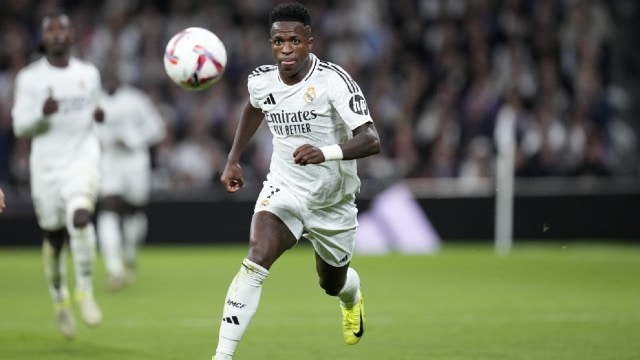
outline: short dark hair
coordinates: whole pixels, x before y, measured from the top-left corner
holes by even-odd
[[[299,22],[307,26],[311,26],[311,16],[307,8],[301,4],[297,2],[284,2],[286,3],[281,3],[274,7],[269,16],[269,20],[271,25],[276,22],[283,21],[292,21]]]
[[[44,26],[45,22],[53,18],[60,18],[58,17],[66,18],[66,21],[71,22],[70,19],[69,15],[61,8],[53,8],[45,13],[42,17],[41,22],[41,26]]]

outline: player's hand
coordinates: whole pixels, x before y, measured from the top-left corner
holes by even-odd
[[[242,169],[238,163],[227,163],[223,172],[220,179],[221,182],[226,191],[230,193],[234,193],[241,189],[244,185],[244,180],[242,176]]]
[[[295,163],[303,166],[309,164],[318,164],[324,162],[325,160],[324,154],[322,152],[318,147],[307,144],[303,144],[294,151],[293,155]]]
[[[129,150],[130,148],[123,140],[119,139],[115,141],[115,147],[125,150]]]
[[[57,100],[55,100],[53,96],[53,92],[51,88],[48,88],[48,96],[45,100],[43,107],[43,113],[45,116],[49,115],[58,111],[58,107],[59,105]]]
[[[95,121],[99,123],[102,123],[104,120],[105,115],[104,112],[101,107],[97,106],[95,110],[93,116]]]

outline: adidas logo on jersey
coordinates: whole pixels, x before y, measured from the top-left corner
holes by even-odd
[[[264,104],[269,105],[275,105],[276,103],[276,102],[272,94],[270,93],[266,100],[262,103]]]

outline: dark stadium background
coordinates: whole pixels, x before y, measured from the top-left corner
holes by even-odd
[[[383,154],[359,162],[363,186],[359,202],[364,212],[377,194],[396,182],[406,183],[444,240],[492,239],[495,188],[493,132],[498,112],[507,105],[519,108],[517,132],[518,147],[514,209],[514,237],[526,239],[565,238],[639,240],[640,226],[636,219],[640,209],[639,93],[638,3],[631,0],[538,0],[462,0],[334,1],[306,1],[313,15],[314,53],[346,68],[362,87],[382,138]],[[162,112],[171,135],[154,150],[154,192],[149,209],[151,242],[245,242],[254,196],[267,169],[270,142],[268,133],[261,133],[243,159],[248,185],[244,192],[231,197],[222,192],[217,181],[229,148],[240,106],[246,101],[246,77],[254,67],[271,61],[266,35],[268,10],[278,1],[168,1],[0,1],[0,183],[9,205],[0,219],[0,245],[35,245],[41,243],[29,198],[28,142],[12,136],[10,115],[14,75],[35,57],[41,16],[52,7],[63,7],[71,15],[77,34],[76,55],[102,66],[117,64],[122,77],[150,94]],[[228,48],[229,60],[223,80],[213,88],[200,93],[187,92],[170,83],[162,67],[164,45],[173,34],[188,26],[203,26],[218,34]]]

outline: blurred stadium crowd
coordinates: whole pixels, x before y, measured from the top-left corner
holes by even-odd
[[[494,125],[499,111],[507,106],[516,112],[517,142],[516,172],[518,176],[639,175],[637,123],[629,91],[622,84],[638,69],[624,64],[625,51],[638,51],[623,48],[624,31],[619,25],[636,10],[634,1],[558,0],[387,0],[348,1],[304,1],[312,12],[315,40],[313,53],[343,66],[361,85],[383,140],[383,155],[359,161],[362,178],[398,178],[439,177],[474,178],[490,177],[494,172]],[[183,189],[209,187],[219,179],[241,107],[247,99],[246,77],[256,66],[272,62],[268,39],[268,12],[277,1],[117,0],[2,0],[0,8],[0,184],[28,189],[28,142],[12,136],[10,112],[15,72],[34,59],[39,38],[40,18],[50,7],[63,7],[71,16],[77,34],[75,54],[103,68],[108,64],[116,64],[123,79],[147,91],[162,112],[170,135],[153,150],[155,189]],[[170,83],[163,69],[163,49],[171,35],[189,26],[202,26],[218,34],[227,47],[229,62],[222,82],[205,92],[189,92]],[[270,155],[270,136],[264,127],[243,159],[247,180],[259,180],[266,174]]]

